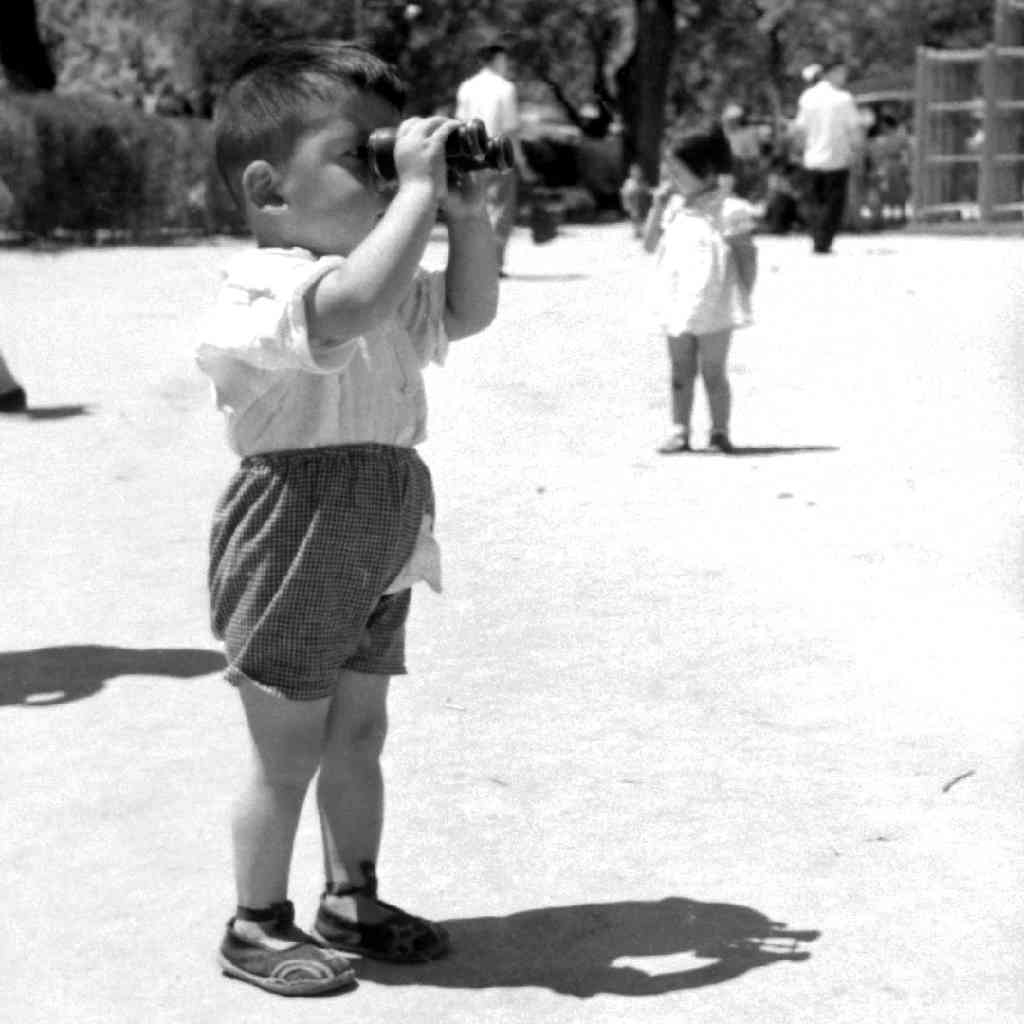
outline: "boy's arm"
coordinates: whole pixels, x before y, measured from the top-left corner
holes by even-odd
[[[441,117],[406,121],[400,126],[394,154],[399,174],[399,188],[374,230],[351,251],[343,266],[325,275],[306,297],[306,312],[312,348],[322,347],[363,334],[395,311],[412,283],[435,222],[439,199],[444,193],[446,168],[443,141],[457,122]]]
[[[498,286],[497,248],[484,203],[484,185],[480,174],[463,175],[459,187],[450,190],[445,203],[446,220],[448,225],[449,251],[445,281],[446,303],[444,317],[445,332],[451,341],[479,333],[492,322],[497,312]]]

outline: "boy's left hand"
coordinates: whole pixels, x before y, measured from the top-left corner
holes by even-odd
[[[446,215],[454,219],[476,217],[485,211],[486,184],[488,175],[495,172],[487,171],[474,171],[472,172],[457,172],[449,179],[448,186],[443,202]]]

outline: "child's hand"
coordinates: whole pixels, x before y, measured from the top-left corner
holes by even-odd
[[[399,187],[409,184],[422,183],[430,186],[436,196],[444,197],[447,187],[447,167],[445,157],[445,139],[460,122],[440,116],[427,118],[408,118],[398,126],[395,139],[394,158]]]
[[[675,190],[673,184],[669,181],[662,181],[654,190],[652,194],[653,202],[659,205],[664,205],[673,194]]]
[[[445,214],[451,219],[471,218],[482,214],[485,208],[486,183],[491,172],[483,171],[461,172],[449,179],[447,192],[444,201]]]

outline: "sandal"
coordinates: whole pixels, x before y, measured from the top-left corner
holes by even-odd
[[[352,986],[355,981],[355,973],[349,961],[334,950],[324,949],[294,925],[294,909],[290,900],[273,905],[267,910],[249,910],[241,908],[229,922],[219,950],[218,961],[225,975],[248,982],[267,991],[286,996],[313,996]],[[236,919],[275,923],[269,934],[276,938],[295,941],[291,946],[281,949],[270,948],[238,936],[232,927]]]
[[[373,862],[362,862],[360,866],[365,880],[361,886],[328,886],[324,895],[341,896],[357,895],[371,900],[391,914],[381,921],[372,923],[355,921],[338,914],[327,907],[322,899],[311,934],[316,941],[331,949],[344,951],[382,960],[403,963],[427,962],[445,956],[450,950],[450,938],[444,926],[410,914],[378,898],[375,868]]]

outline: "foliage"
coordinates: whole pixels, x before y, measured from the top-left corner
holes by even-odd
[[[46,237],[68,233],[88,241],[102,234],[137,239],[175,229],[190,230],[235,229],[240,225],[221,184],[213,178],[207,154],[210,141],[209,122],[190,119],[157,117],[137,111],[124,103],[94,97],[8,93],[0,94],[0,174],[16,196],[14,228],[29,236]]]
[[[109,98],[154,112],[207,115],[239,55],[264,41],[303,34],[358,37],[398,65],[411,87],[410,114],[450,109],[458,82],[475,69],[474,53],[481,43],[500,36],[512,47],[522,97],[557,101],[578,125],[583,105],[596,99],[621,117],[626,159],[639,156],[650,178],[656,175],[659,145],[666,126],[717,115],[727,100],[736,100],[756,114],[780,116],[796,100],[800,67],[829,53],[847,53],[853,77],[894,73],[909,80],[916,46],[977,46],[990,39],[993,0],[579,0],[571,5],[554,0],[339,0],[61,0],[37,0],[40,33],[58,73],[58,92],[72,96]],[[153,190],[153,174],[132,169],[121,159],[136,141],[146,151],[147,128],[137,140],[134,126],[124,122],[110,138],[93,125],[88,140],[81,138],[44,104],[34,111],[28,151],[59,178],[58,137],[78,161],[113,162],[109,172],[127,194]],[[85,123],[92,124],[91,106],[79,108]]]
[[[615,100],[615,77],[635,45],[637,13],[643,0],[584,0],[570,5],[553,0],[426,0],[416,4],[385,0],[343,0],[329,4],[307,0],[38,0],[41,33],[59,70],[59,91],[97,93],[153,108],[206,114],[237,55],[264,40],[305,33],[353,37],[358,33],[400,67],[412,83],[415,112],[433,111],[450,103],[457,82],[473,69],[473,51],[488,34],[501,34],[510,41],[522,72],[520,85],[525,96],[552,98],[552,85],[576,108],[596,95]],[[790,104],[799,85],[798,69],[827,52],[849,53],[854,74],[907,73],[917,46],[973,46],[989,40],[993,0],[675,0],[679,33],[669,94],[671,108],[678,114],[703,112],[733,97],[754,108],[769,109],[775,96]]]
[[[678,116],[701,116],[720,109],[729,98],[765,115],[792,105],[802,84],[798,74],[803,67],[826,56],[844,55],[848,59],[852,79],[871,76],[901,78],[910,84],[917,46],[952,48],[980,46],[991,39],[993,0],[701,0],[680,0],[681,33],[669,102]]]

